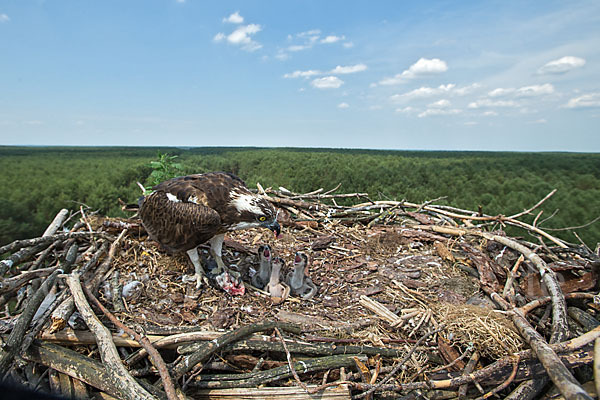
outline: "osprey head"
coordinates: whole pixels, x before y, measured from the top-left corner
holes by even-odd
[[[249,192],[245,193],[235,191],[230,194],[230,205],[235,209],[238,222],[232,224],[229,230],[245,229],[255,227],[263,227],[272,230],[276,236],[279,236],[281,229],[277,219],[277,214],[272,204],[266,199],[260,196],[255,195]]]

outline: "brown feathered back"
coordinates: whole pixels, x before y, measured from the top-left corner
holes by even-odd
[[[231,174],[219,172],[198,174],[175,178],[164,182],[154,187],[154,192],[144,198],[140,206],[139,214],[146,229],[151,237],[172,252],[187,251],[209,240],[214,236],[230,230],[261,226],[265,221],[275,221],[275,211],[272,205],[264,199],[251,193],[241,179]]]

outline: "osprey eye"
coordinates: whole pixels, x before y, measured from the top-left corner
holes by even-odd
[[[260,222],[261,221],[265,221],[266,219],[266,217],[264,216],[262,216],[258,218]]]

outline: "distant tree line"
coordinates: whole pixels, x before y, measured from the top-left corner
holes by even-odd
[[[582,225],[600,216],[600,154],[547,153],[385,151],[332,149],[188,148],[116,148],[0,147],[0,245],[21,238],[39,236],[60,208],[78,209],[81,203],[108,216],[124,216],[117,201],[135,202],[142,194],[138,181],[148,188],[166,176],[222,170],[237,174],[253,187],[258,181],[264,186],[283,186],[295,192],[307,192],[322,187],[329,190],[341,182],[341,192],[367,192],[373,200],[390,199],[420,202],[444,196],[438,203],[474,210],[481,206],[486,214],[513,214],[530,207],[555,188],[559,191],[538,210],[543,212],[538,221],[545,230]],[[592,248],[600,241],[600,221],[577,231],[580,237]],[[570,242],[578,241],[571,231],[552,232]]]

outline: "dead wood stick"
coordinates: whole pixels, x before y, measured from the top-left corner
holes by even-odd
[[[26,261],[39,252],[43,250],[52,243],[44,242],[33,246],[21,249],[12,254],[7,258],[0,261],[0,276],[4,275],[14,266]]]
[[[367,346],[353,346],[303,343],[286,340],[288,351],[295,354],[316,355],[322,356],[326,355],[347,354],[363,354],[371,356],[380,355],[383,357],[401,357],[406,353],[406,349],[392,348],[387,348]],[[281,343],[261,340],[243,340],[229,345],[223,348],[223,352],[258,351],[265,351],[282,353],[285,351]],[[180,354],[186,354],[197,350],[202,344],[193,344],[181,346],[176,350]]]
[[[82,381],[89,385],[107,393],[116,398],[123,398],[121,390],[122,390],[120,381],[117,387],[113,386],[115,380],[112,376],[112,373],[101,363],[74,351],[51,343],[34,343],[23,355],[23,359],[43,365]],[[166,399],[165,394],[151,385],[143,385],[155,396],[162,399]]]
[[[545,296],[547,297],[542,297],[534,300],[518,308],[523,314],[527,314],[536,308],[544,305],[550,302],[553,299],[549,296]],[[591,300],[595,297],[595,293],[577,292],[569,293],[564,295],[566,300],[577,299],[582,299]]]
[[[515,219],[528,214],[532,211],[539,207],[542,204],[549,198],[555,194],[557,190],[558,189],[554,189],[549,193],[542,199],[532,207],[519,213],[513,215],[508,217],[508,218],[513,219]]]
[[[436,329],[432,330],[428,332],[419,339],[411,349],[404,357],[392,370],[385,378],[376,385],[369,389],[367,391],[356,396],[357,399],[365,397],[376,391],[380,387],[386,384],[402,367],[410,358],[419,346],[429,337],[445,329],[445,325],[442,325]]]
[[[19,317],[10,335],[0,350],[0,375],[4,375],[8,370],[14,358],[18,351],[23,340],[24,335],[32,319],[46,295],[53,286],[57,277],[63,270],[57,270],[46,279],[42,285],[28,301],[23,311]]]
[[[564,365],[558,356],[546,342],[542,336],[533,328],[525,318],[523,314],[506,302],[501,296],[496,293],[492,293],[491,298],[503,308],[509,312],[514,323],[521,335],[532,348],[546,370],[547,374],[566,399],[592,399],[587,393],[579,384],[568,369]]]
[[[15,251],[25,247],[29,247],[44,243],[51,243],[57,241],[63,241],[67,239],[74,239],[85,238],[91,234],[88,232],[72,232],[68,233],[62,233],[48,236],[29,239],[17,240],[11,243],[4,246],[0,247],[0,254],[2,254]],[[110,235],[108,235],[102,232],[94,232],[93,234],[101,237],[111,239]]]
[[[308,388],[300,379],[293,365],[290,354],[285,343],[285,341],[279,330],[276,328],[274,328],[274,332],[277,334],[285,351],[286,356],[288,363],[290,371],[298,384],[301,388],[302,387],[307,393],[312,394],[317,392],[310,392]]]
[[[110,268],[112,261],[126,230],[125,229],[113,243],[110,246],[107,257],[97,269],[95,275],[87,285],[91,288],[93,293],[95,293],[102,281],[104,275]],[[75,308],[74,299],[70,297],[58,306],[54,313],[52,315],[52,326],[50,330],[52,332],[56,332],[64,327]],[[108,248],[108,242],[105,242],[99,250],[94,255],[90,260],[79,272],[79,274],[85,276],[88,270],[96,264],[101,256]]]
[[[213,354],[219,349],[228,344],[241,339],[253,333],[266,331],[276,327],[286,331],[298,334],[301,332],[301,327],[297,325],[292,324],[267,321],[267,322],[251,324],[238,329],[221,336],[207,343],[199,350],[185,357],[172,368],[173,377],[176,381],[192,369],[199,363],[205,360]]]
[[[72,274],[67,277],[67,283],[72,294],[76,306],[89,328],[94,333],[102,360],[106,367],[111,372],[110,377],[110,381],[112,385],[120,390],[120,396],[124,398],[132,400],[139,399],[154,399],[154,397],[147,391],[130,375],[121,362],[118,352],[114,343],[113,343],[110,331],[103,325],[95,315],[86,300],[79,279],[79,275]]]
[[[516,375],[517,371],[518,371],[519,361],[518,357],[515,357],[515,359],[513,363],[513,368],[511,373],[509,377],[501,384],[489,392],[478,398],[477,400],[483,400],[493,396],[507,387],[512,383]]]
[[[284,379],[290,378],[292,374],[288,365],[282,366],[263,371],[249,373],[228,375],[199,375],[194,382],[190,383],[191,386],[202,388],[230,388],[253,387]],[[360,357],[358,358],[366,362],[366,356],[347,354],[308,359],[303,361],[294,362],[293,366],[296,371],[303,374],[312,372],[338,368],[343,367],[347,368],[355,366],[354,357]],[[346,382],[336,382],[335,385],[342,384]]]
[[[178,398],[173,383],[163,359],[154,346],[150,342],[146,336],[142,336],[124,324],[105,308],[90,291],[90,290],[84,287],[84,291],[86,295],[96,307],[100,309],[109,320],[117,327],[129,335],[133,336],[148,353],[153,364],[157,369],[162,380],[164,389],[169,400],[177,400]]]
[[[69,211],[66,209],[61,209],[57,214],[51,223],[47,228],[43,234],[42,237],[50,236],[55,234],[66,219]]]
[[[463,371],[463,375],[468,375],[472,373],[475,369],[479,361],[480,356],[478,351],[472,352],[472,354]],[[468,388],[468,384],[464,384],[459,387],[458,395],[459,399],[463,398],[466,396]]]

